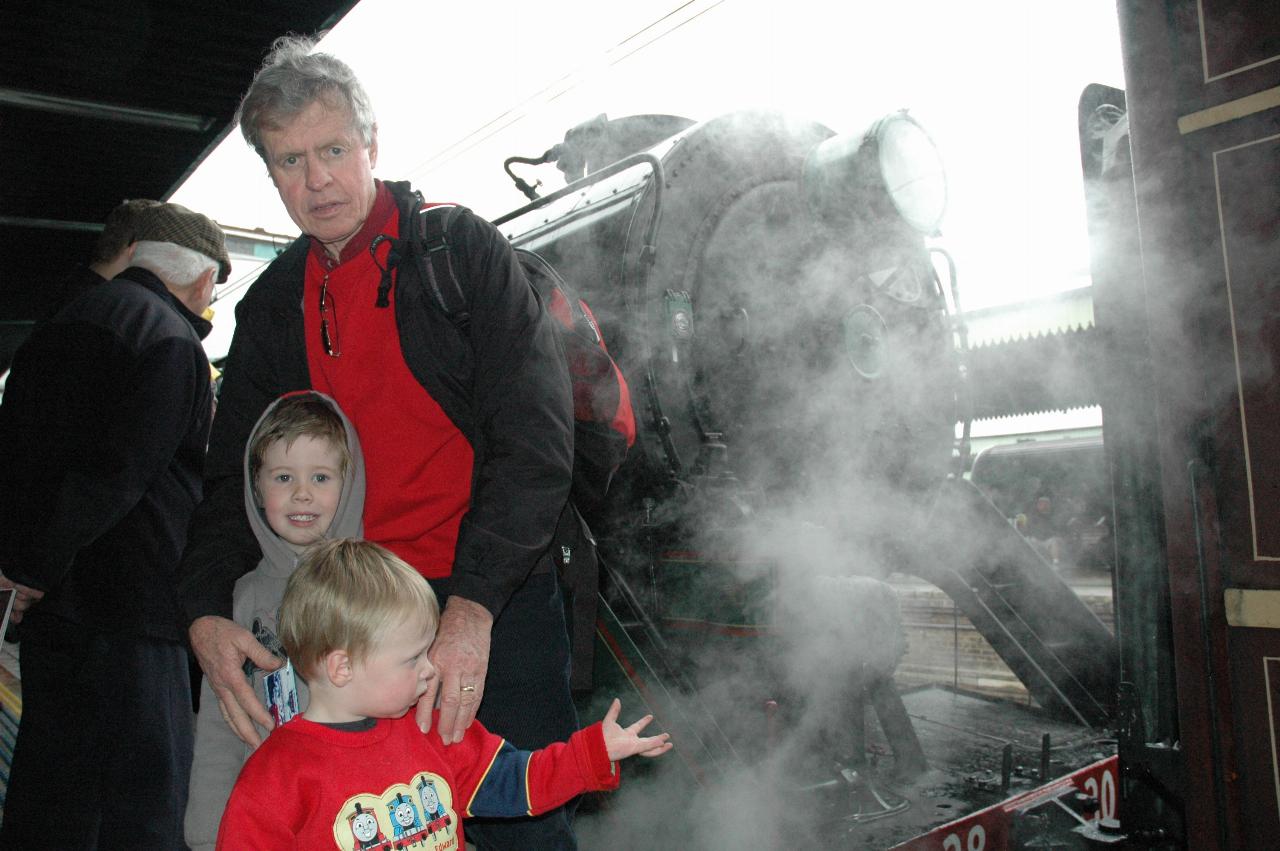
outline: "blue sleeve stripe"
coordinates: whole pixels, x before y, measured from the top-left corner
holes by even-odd
[[[472,807],[476,800],[488,777],[499,754],[508,746],[505,739],[501,739],[498,749],[494,752],[493,756],[476,784],[474,789],[465,809],[465,817],[470,817],[474,815]]]
[[[497,817],[527,816],[531,814],[528,787],[528,772],[531,753],[520,751],[504,741],[478,784],[466,810],[467,816]]]

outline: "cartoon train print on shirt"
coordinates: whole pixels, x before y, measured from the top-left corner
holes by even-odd
[[[424,775],[419,777],[417,787],[424,817],[428,820],[427,831],[433,834],[440,830],[447,830],[451,823],[450,817],[440,798],[433,780]]]
[[[402,851],[419,848],[425,851],[443,851],[457,847],[455,824],[456,814],[452,808],[452,794],[448,785],[437,775],[422,772],[412,779],[409,784],[393,784],[380,794],[361,793],[347,799],[334,822],[336,847],[344,851]],[[385,812],[386,823],[380,816]]]
[[[355,844],[352,847],[352,851],[366,851],[366,849],[376,849],[389,851],[390,846],[382,832],[375,813],[364,809],[361,803],[357,802],[354,808],[354,812],[347,817],[348,826]]]
[[[393,824],[393,837],[397,842],[411,838],[421,832],[423,825],[416,806],[410,798],[401,793],[397,793],[394,800],[387,803],[390,818]]]

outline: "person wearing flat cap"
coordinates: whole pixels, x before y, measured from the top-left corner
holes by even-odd
[[[146,199],[128,199],[116,206],[106,217],[87,264],[79,267],[52,288],[40,310],[40,319],[47,318],[82,292],[112,279],[130,265],[137,242],[136,227],[143,211],[162,202]]]
[[[213,221],[176,204],[158,204],[141,211],[130,265],[108,282],[87,289],[38,326],[15,355],[0,415],[0,587],[17,591],[11,619],[20,647],[23,706],[0,827],[0,848],[180,849],[193,735],[188,660],[174,577],[192,511],[199,500],[213,402],[208,360],[200,343],[211,327],[201,315],[231,270],[223,233]]]

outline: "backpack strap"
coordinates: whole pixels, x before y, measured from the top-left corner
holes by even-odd
[[[385,308],[390,306],[389,296],[392,285],[392,272],[400,263],[399,241],[380,233],[372,242],[369,249],[375,263],[381,269],[381,275],[375,298],[375,308]],[[377,253],[378,249],[383,243],[387,243],[389,247],[385,263],[379,262]]]
[[[452,250],[448,237],[448,228],[458,208],[452,205],[436,205],[417,213],[417,225],[414,236],[419,242],[425,261],[422,266],[428,284],[437,301],[451,322],[461,331],[465,333],[469,330],[470,314],[466,295],[462,288],[452,263]]]
[[[397,239],[381,233],[373,239],[369,250],[382,274],[376,294],[375,306],[384,308],[390,305],[389,293],[392,287],[392,274],[406,258],[414,266],[436,303],[451,322],[465,334],[469,330],[470,316],[467,298],[452,264],[452,251],[447,235],[449,226],[459,207],[451,204],[441,204],[423,208],[425,200],[420,191],[410,190],[408,183],[391,183],[393,190],[400,189],[405,196],[397,202],[400,216],[400,235]],[[379,249],[384,243],[388,246],[385,261],[379,258]]]

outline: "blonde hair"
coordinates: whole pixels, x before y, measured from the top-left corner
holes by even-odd
[[[263,419],[255,431],[249,449],[249,476],[256,489],[256,481],[268,447],[282,440],[287,451],[299,437],[306,436],[327,441],[338,452],[340,459],[339,475],[345,477],[352,460],[345,427],[341,417],[332,406],[314,393],[302,392],[282,398]]]
[[[319,542],[306,550],[287,584],[279,614],[279,637],[297,673],[307,679],[333,650],[344,650],[357,662],[365,660],[391,628],[414,617],[424,618],[426,627],[433,632],[439,624],[439,604],[428,582],[409,565],[376,543],[352,538],[341,538]]]

